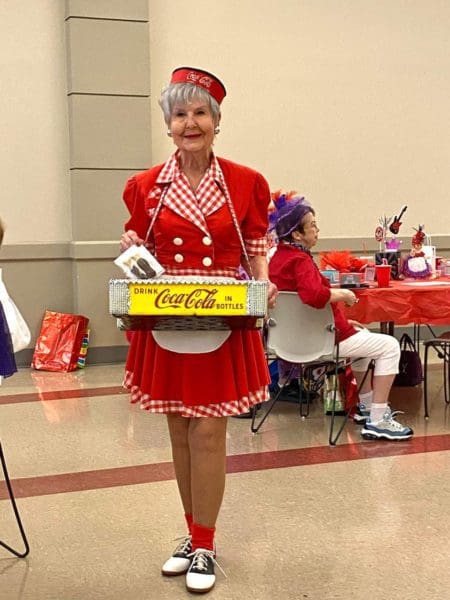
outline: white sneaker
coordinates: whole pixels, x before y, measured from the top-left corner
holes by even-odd
[[[162,567],[162,574],[166,576],[175,576],[183,574],[187,572],[191,564],[192,556],[192,548],[191,537],[190,535],[183,538],[182,540],[175,549],[171,557],[166,561]]]
[[[353,421],[358,424],[364,424],[368,421],[370,420],[370,409],[369,409],[362,403],[358,403],[356,406],[355,411],[353,415]]]
[[[410,439],[413,435],[413,431],[410,427],[400,424],[395,418],[399,411],[392,412],[388,407],[381,420],[377,422],[371,422],[370,420],[365,423],[361,431],[361,434],[364,439],[384,439],[392,441],[398,441]]]
[[[186,587],[189,592],[205,593],[211,590],[215,584],[215,580],[214,565],[217,564],[214,558],[214,551],[199,548],[192,553],[192,561],[186,576]]]

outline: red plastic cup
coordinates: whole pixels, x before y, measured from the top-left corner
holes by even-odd
[[[387,265],[382,264],[382,265],[375,265],[376,273],[376,280],[379,287],[389,287],[390,283],[391,271],[391,265]]]

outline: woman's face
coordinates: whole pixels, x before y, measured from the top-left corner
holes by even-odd
[[[318,238],[319,229],[317,224],[315,215],[311,213],[307,213],[303,218],[301,223],[303,230],[303,234],[299,231],[293,232],[292,237],[297,241],[298,241],[307,248],[309,249],[316,245]]]
[[[208,104],[201,100],[194,100],[187,105],[175,105],[172,114],[169,126],[175,144],[181,151],[195,153],[207,152],[211,149],[214,138],[214,129],[216,124]]]

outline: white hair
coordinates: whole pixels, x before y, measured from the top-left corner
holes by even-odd
[[[194,100],[198,100],[207,103],[210,108],[212,114],[215,122],[218,123],[220,116],[220,108],[218,103],[206,90],[199,86],[189,83],[172,83],[163,89],[159,102],[163,112],[165,123],[169,126],[174,106],[178,104],[185,105],[189,104]]]

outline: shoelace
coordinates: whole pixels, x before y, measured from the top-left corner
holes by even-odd
[[[404,429],[406,428],[402,424],[395,420],[395,416],[398,414],[404,414],[404,411],[391,411],[390,408],[388,412],[387,410],[383,416],[383,420],[390,423],[393,427],[395,429],[399,431]]]
[[[191,568],[194,568],[199,571],[206,571],[208,563],[207,561],[207,557],[211,558],[213,562],[227,579],[227,576],[225,572],[217,561],[214,556],[214,551],[201,549],[199,549],[188,555],[188,558],[193,557]]]
[[[173,554],[178,553],[182,553],[187,555],[185,556],[188,556],[188,552],[191,551],[191,536],[189,535],[187,536],[180,536],[176,538],[175,537],[173,541],[182,540],[177,546],[173,553]]]

